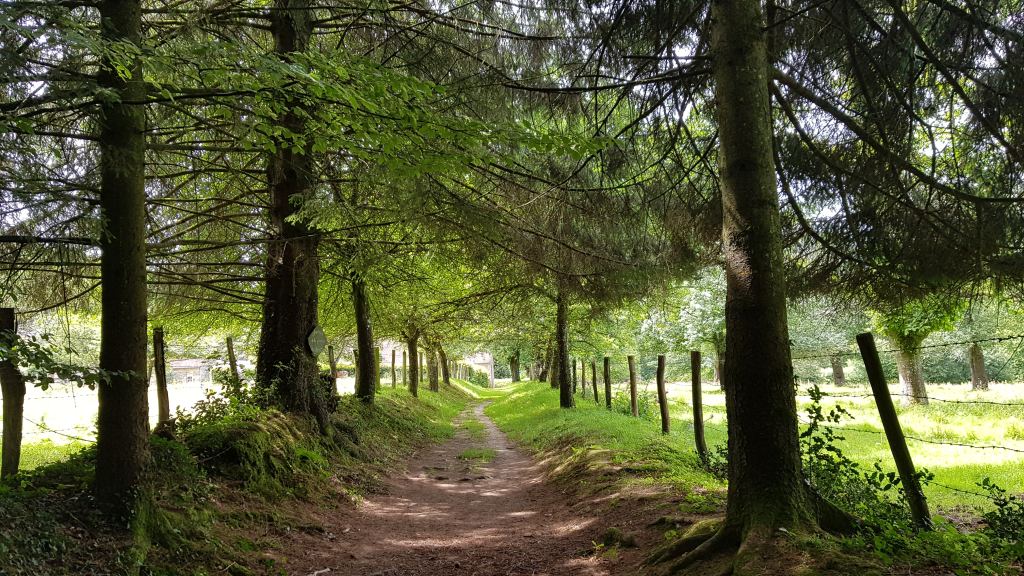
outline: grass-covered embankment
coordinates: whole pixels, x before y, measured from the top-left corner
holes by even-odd
[[[696,489],[702,493],[723,489],[723,484],[701,468],[695,451],[692,430],[682,420],[674,420],[670,435],[662,435],[658,424],[649,418],[634,418],[615,409],[609,410],[580,395],[576,397],[577,408],[570,410],[559,409],[558,392],[545,383],[527,382],[513,387],[502,397],[487,407],[486,414],[514,440],[539,452],[563,452],[560,462],[570,467],[576,462],[606,462],[611,468],[626,471],[619,479],[632,482],[669,484],[688,493]]]
[[[381,389],[374,405],[367,405],[350,396],[343,397],[332,417],[334,432],[328,439],[318,435],[308,420],[238,402],[214,401],[198,407],[196,414],[180,418],[171,432],[152,438],[152,458],[138,516],[126,532],[125,521],[106,517],[95,509],[90,494],[95,452],[89,447],[65,460],[22,474],[0,485],[0,516],[9,519],[0,530],[0,573],[12,575],[147,574],[154,575],[225,574],[242,575],[286,572],[288,550],[277,550],[278,535],[292,529],[315,530],[303,513],[304,507],[328,508],[342,506],[379,488],[387,474],[417,448],[452,436],[454,417],[464,409],[469,397],[457,388],[447,386],[440,393],[422,392],[417,400],[403,390]]]

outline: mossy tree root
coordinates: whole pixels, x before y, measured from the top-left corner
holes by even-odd
[[[677,574],[696,563],[711,558],[725,550],[742,546],[741,536],[738,527],[724,526],[693,548],[681,556],[669,569],[669,574]],[[732,574],[732,562],[723,573]]]

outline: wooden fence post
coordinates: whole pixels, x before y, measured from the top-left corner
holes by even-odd
[[[230,336],[226,336],[226,343],[231,379],[231,385],[234,391],[237,392],[241,390],[241,379],[237,364],[237,360],[233,345],[233,338]]]
[[[14,476],[19,470],[23,431],[24,403],[26,392],[25,379],[16,365],[9,360],[5,359],[0,362],[0,386],[3,396],[3,415],[2,456],[0,466],[0,477]],[[8,332],[13,336],[17,330],[16,316],[14,308],[0,308],[0,332]]]
[[[167,387],[164,331],[162,327],[154,327],[153,334],[154,368],[156,376],[158,411],[158,423],[163,423],[170,420],[169,401],[169,396]]]
[[[669,409],[668,405],[665,378],[666,358],[663,354],[658,356],[656,381],[658,401],[660,410],[662,434],[669,434],[670,430]]]
[[[702,405],[701,360],[701,353],[698,351],[691,351],[691,375],[692,397],[693,419],[694,435],[697,453],[702,463],[707,463],[707,448],[705,436]]]
[[[872,333],[861,333],[856,338],[889,446],[895,461],[915,524],[921,529],[928,530],[932,525],[926,501],[891,397]]]
[[[606,356],[603,359],[604,384],[606,409],[611,410],[612,408],[612,391],[610,365],[610,357]]]
[[[630,402],[631,415],[635,417],[639,416],[637,398],[637,380],[635,358],[632,354],[627,357],[629,373],[629,380]]]
[[[599,404],[600,402],[598,391],[597,379],[596,374],[596,362],[591,361],[591,381],[593,392],[594,400],[596,404]]]

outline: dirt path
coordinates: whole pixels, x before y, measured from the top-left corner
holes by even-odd
[[[325,531],[321,536],[304,535],[289,542],[287,569],[291,575],[414,576],[454,576],[543,575],[606,576],[612,566],[592,554],[593,542],[604,528],[595,517],[582,516],[568,504],[566,495],[543,480],[541,466],[514,447],[507,438],[483,413],[484,405],[477,404],[462,415],[461,419],[475,419],[484,425],[474,435],[461,426],[452,440],[419,453],[408,465],[408,471],[390,480],[386,495],[370,497],[351,512],[334,513],[321,518]],[[493,449],[494,459],[486,463],[457,458],[468,449]]]

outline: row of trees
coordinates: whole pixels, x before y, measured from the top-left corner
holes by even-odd
[[[22,307],[93,306],[97,290],[104,319],[99,365],[113,376],[101,389],[97,489],[105,501],[120,504],[137,483],[146,456],[145,351],[147,318],[192,329],[260,325],[257,380],[282,408],[315,418],[322,432],[331,433],[308,337],[317,330],[356,335],[361,378],[369,376],[374,338],[402,337],[414,367],[420,345],[457,354],[500,341],[511,359],[549,372],[571,407],[569,319],[596,327],[614,325],[641,297],[664,293],[708,266],[724,271],[724,291],[691,286],[687,295],[695,318],[713,318],[724,297],[724,329],[703,335],[719,357],[729,419],[730,487],[726,526],[686,560],[723,545],[770,546],[777,529],[812,530],[839,517],[805,488],[800,468],[787,299],[795,294],[826,295],[871,305],[901,348],[910,349],[928,320],[884,321],[885,315],[906,319],[927,308],[918,302],[960,302],[970,292],[1014,291],[1020,276],[1021,25],[1010,2],[825,2],[802,7],[738,0],[685,3],[658,2],[323,5],[306,0],[231,0],[211,4],[104,0],[100,2],[5,2],[3,9],[3,138],[4,214],[5,296]],[[359,395],[372,400],[372,382],[359,381]]]

